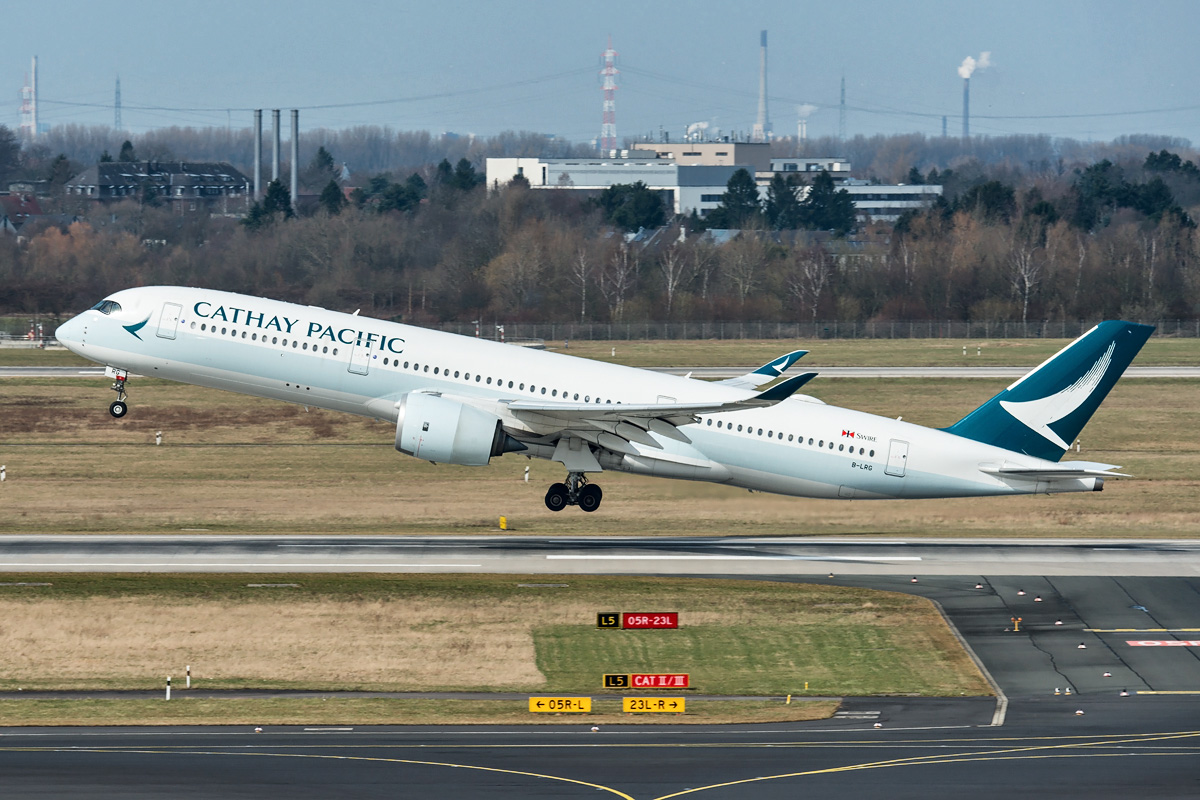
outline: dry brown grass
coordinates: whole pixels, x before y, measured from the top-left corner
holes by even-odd
[[[45,601],[0,601],[0,686],[31,688],[100,687],[149,688],[161,685],[167,675],[181,676],[185,665],[192,665],[194,680],[208,686],[257,685],[400,689],[442,687],[493,690],[540,686],[545,680],[536,667],[530,622],[513,622],[532,613],[548,613],[545,600],[475,605],[416,600],[390,601],[295,600],[288,602],[96,597]]]
[[[0,381],[0,463],[7,464],[9,480],[1,486],[0,532],[163,532],[199,527],[223,532],[402,533],[485,533],[496,531],[498,516],[507,515],[512,531],[525,534],[760,535],[934,535],[1186,537],[1200,533],[1200,407],[1195,402],[1197,382],[1182,380],[1121,382],[1084,432],[1081,458],[1123,465],[1137,480],[1109,482],[1103,494],[920,501],[836,502],[747,493],[726,487],[606,473],[599,477],[607,498],[598,514],[550,513],[541,502],[547,484],[562,477],[559,465],[508,455],[484,469],[435,466],[395,453],[391,426],[348,416],[162,382],[140,381],[129,417],[116,422],[106,415],[104,385],[90,380]],[[891,381],[833,380],[818,382],[812,391],[828,402],[935,426],[946,426],[1002,388],[1005,381]],[[153,446],[156,430],[164,430],[164,446]],[[527,484],[520,479],[527,464],[533,479]]]

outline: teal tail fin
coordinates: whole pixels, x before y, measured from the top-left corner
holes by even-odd
[[[1118,321],[1104,321],[946,430],[962,437],[1052,461],[1059,461],[1154,330],[1154,326]]]

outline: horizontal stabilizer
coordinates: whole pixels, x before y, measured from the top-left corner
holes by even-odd
[[[1020,479],[1047,481],[1062,480],[1071,480],[1092,477],[1104,478],[1113,477],[1131,477],[1133,476],[1113,471],[1122,468],[1118,466],[1091,462],[1063,462],[1053,468],[1030,468],[1013,466],[981,465],[979,470],[985,473]]]

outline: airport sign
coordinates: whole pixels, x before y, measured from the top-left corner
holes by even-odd
[[[639,697],[624,697],[622,710],[627,713],[685,713],[685,698]]]
[[[602,612],[597,614],[597,628],[604,628],[619,629],[621,626],[621,614],[617,612]]]
[[[630,674],[630,684],[632,688],[690,688],[690,674]]]
[[[678,629],[678,612],[660,612],[650,613],[640,612],[638,613],[623,613],[622,618],[622,628],[627,629]]]
[[[529,697],[529,711],[535,713],[585,713],[591,711],[591,697]]]
[[[603,674],[603,687],[607,689],[624,689],[630,687],[630,674]]]

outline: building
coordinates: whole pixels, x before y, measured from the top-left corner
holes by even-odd
[[[640,182],[660,193],[667,208],[680,215],[689,215],[694,211],[702,216],[719,206],[729,180],[739,168],[754,174],[761,199],[765,197],[774,174],[800,178],[809,185],[817,173],[829,173],[837,186],[851,194],[859,220],[893,222],[908,211],[930,207],[942,193],[941,185],[879,185],[851,178],[851,161],[835,157],[771,158],[769,143],[727,142],[686,142],[682,143],[636,143],[619,158],[488,158],[486,167],[488,187],[494,188],[520,175],[535,189],[564,189],[596,194],[613,185]]]
[[[0,193],[0,232],[12,234],[17,234],[26,223],[43,214],[35,196],[30,193],[10,193]]]
[[[721,141],[717,142],[670,142],[664,143],[642,142],[633,144],[633,150],[654,152],[657,158],[672,160],[681,165],[722,166],[743,167],[753,174],[770,173],[772,160],[770,156],[771,147],[770,143],[736,142]]]
[[[927,208],[934,204],[944,191],[942,185],[880,185],[858,180],[850,180],[838,185],[849,193],[854,202],[857,216],[861,219],[872,221],[894,222],[904,213]]]
[[[251,197],[251,184],[249,179],[228,163],[171,161],[167,162],[138,161],[134,162],[102,162],[90,167],[67,182],[64,188],[67,197],[78,197],[99,201],[110,201],[131,198],[141,199],[151,195],[161,202],[168,203],[180,211],[203,210],[220,213],[240,213],[247,210]]]
[[[770,172],[782,172],[788,175],[795,173],[812,173],[824,171],[832,173],[835,179],[850,178],[851,162],[843,158],[823,157],[795,157],[791,158],[770,158]]]
[[[701,215],[718,206],[731,176],[740,167],[733,165],[685,165],[649,154],[643,158],[636,157],[636,151],[626,151],[630,158],[540,158],[530,157],[488,158],[486,164],[487,185],[492,189],[519,176],[523,177],[533,189],[561,189],[584,192],[594,196],[612,186],[641,182],[662,196],[665,206],[676,214],[688,215],[695,211]]]

